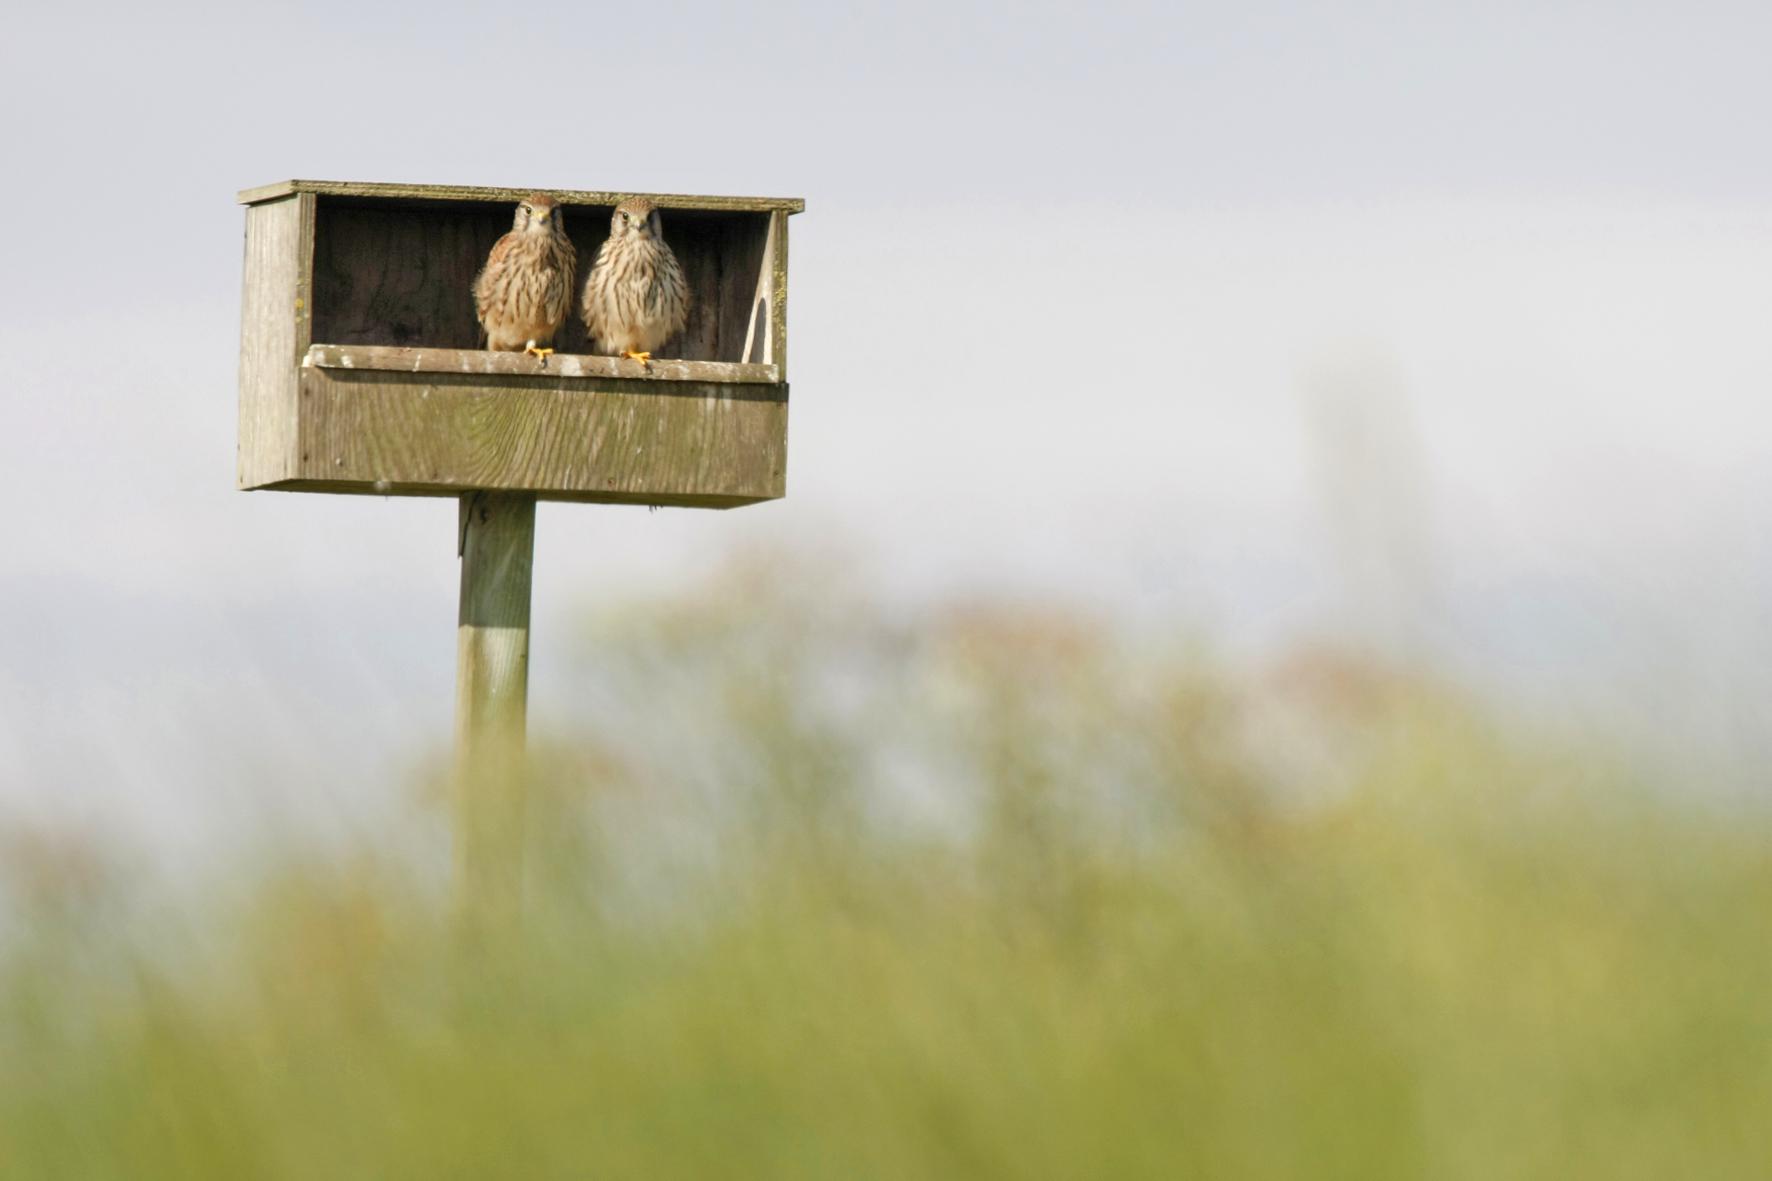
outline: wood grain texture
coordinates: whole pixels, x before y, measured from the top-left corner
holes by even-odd
[[[243,488],[292,476],[296,451],[296,397],[300,362],[307,349],[310,309],[305,271],[311,245],[313,196],[293,196],[282,201],[255,206],[248,211],[245,235],[238,407],[237,482]]]
[[[385,495],[456,495],[475,489],[526,492],[542,499],[728,507],[785,495],[787,386],[309,368],[301,373],[297,459],[292,475],[263,487],[301,491],[354,492]]]
[[[744,350],[741,359],[746,362],[756,360],[766,364],[773,364],[773,355],[770,330],[774,268],[776,221],[771,217],[762,252],[769,265],[758,265],[753,293],[748,302],[747,321]]]
[[[501,919],[515,914],[520,897],[523,833],[528,663],[536,501],[530,496],[479,492],[462,498],[460,595],[458,617],[455,785],[455,838],[458,898],[467,917]]]
[[[510,227],[511,205],[463,201],[440,204],[324,197],[318,199],[315,259],[316,306],[313,340],[326,344],[475,349],[484,344],[470,289],[491,248]],[[682,332],[655,352],[660,358],[736,362],[743,358],[749,294],[761,265],[771,216],[787,216],[734,210],[682,209],[665,214],[665,236],[684,271],[691,293],[690,315]],[[608,232],[613,206],[578,206],[562,201],[565,228],[578,253],[578,274],[587,275]],[[590,353],[585,327],[575,310],[554,340],[562,353]]]
[[[239,203],[249,205],[278,200],[298,192],[343,197],[389,198],[445,202],[478,201],[511,204],[534,192],[548,192],[567,204],[614,206],[627,197],[644,196],[661,209],[693,209],[799,213],[804,210],[804,199],[794,198],[652,194],[612,191],[550,189],[545,187],[497,187],[312,180],[295,179],[247,189],[236,194]]]
[[[775,221],[774,256],[770,263],[774,269],[771,297],[770,326],[770,348],[767,355],[785,377],[787,370],[788,345],[787,330],[788,264],[788,213],[778,212],[771,215]]]
[[[758,278],[764,271],[771,222],[769,217],[757,216],[738,222],[727,222],[725,239],[718,254],[720,269],[715,276],[690,276],[694,296],[704,315],[715,299],[718,303],[717,357],[722,360],[743,361],[750,331],[752,302]],[[694,332],[696,311],[692,305],[690,326],[685,335]],[[668,241],[672,233],[672,222],[666,222],[666,236]]]
[[[522,353],[316,344],[309,347],[303,367],[425,373],[487,374],[534,377],[595,377],[642,381],[684,381],[704,383],[780,384],[779,368],[771,364],[657,360],[645,364],[622,357],[557,353],[543,359]]]
[[[317,214],[315,265],[316,303],[314,341],[331,344],[480,348],[484,341],[474,310],[472,286],[493,245],[510,228],[511,208],[462,206],[420,211],[393,204],[353,205],[320,198]]]

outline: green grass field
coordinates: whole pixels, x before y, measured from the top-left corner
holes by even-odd
[[[1690,785],[1644,781],[1616,751],[1504,725],[1447,686],[1323,649],[1233,678],[1180,642],[1125,634],[1061,612],[988,605],[896,616],[852,598],[760,601],[740,588],[594,620],[573,645],[586,677],[584,730],[538,737],[525,917],[469,937],[455,923],[435,849],[366,832],[358,850],[233,873],[201,902],[153,906],[116,870],[16,836],[5,861],[9,919],[0,960],[0,1176],[25,1179],[292,1178],[1764,1178],[1772,1175],[1772,837],[1762,816],[1699,806]],[[441,824],[416,801],[414,829]]]

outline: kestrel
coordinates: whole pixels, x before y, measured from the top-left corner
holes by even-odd
[[[542,358],[553,352],[551,343],[570,311],[576,268],[576,250],[566,234],[563,213],[552,198],[538,193],[522,201],[516,209],[512,230],[497,240],[473,286],[476,312],[487,338],[486,348],[495,351],[524,351]]]
[[[620,203],[612,217],[610,236],[601,247],[583,288],[582,315],[599,354],[622,355],[645,363],[652,352],[682,330],[687,320],[690,299],[688,285],[675,255],[663,239],[661,216],[650,200],[636,197]]]

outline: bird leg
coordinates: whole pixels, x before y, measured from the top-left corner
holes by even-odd
[[[524,352],[540,359],[545,366],[547,357],[553,354],[555,350],[551,347],[538,347],[536,341],[532,339],[527,342]]]
[[[622,355],[629,359],[640,362],[643,366],[649,364],[651,357],[651,353],[647,351],[624,350]]]

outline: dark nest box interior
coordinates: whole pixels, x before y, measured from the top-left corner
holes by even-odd
[[[786,345],[788,217],[804,206],[794,199],[651,195],[693,293],[686,328],[647,363],[590,354],[577,302],[549,357],[482,351],[471,290],[474,278],[528,190],[292,181],[240,193],[247,210],[240,383],[239,486],[246,489],[451,496],[474,490],[522,491],[547,499],[726,507],[784,496],[788,391]],[[578,254],[581,285],[625,193],[547,190],[559,201]]]

